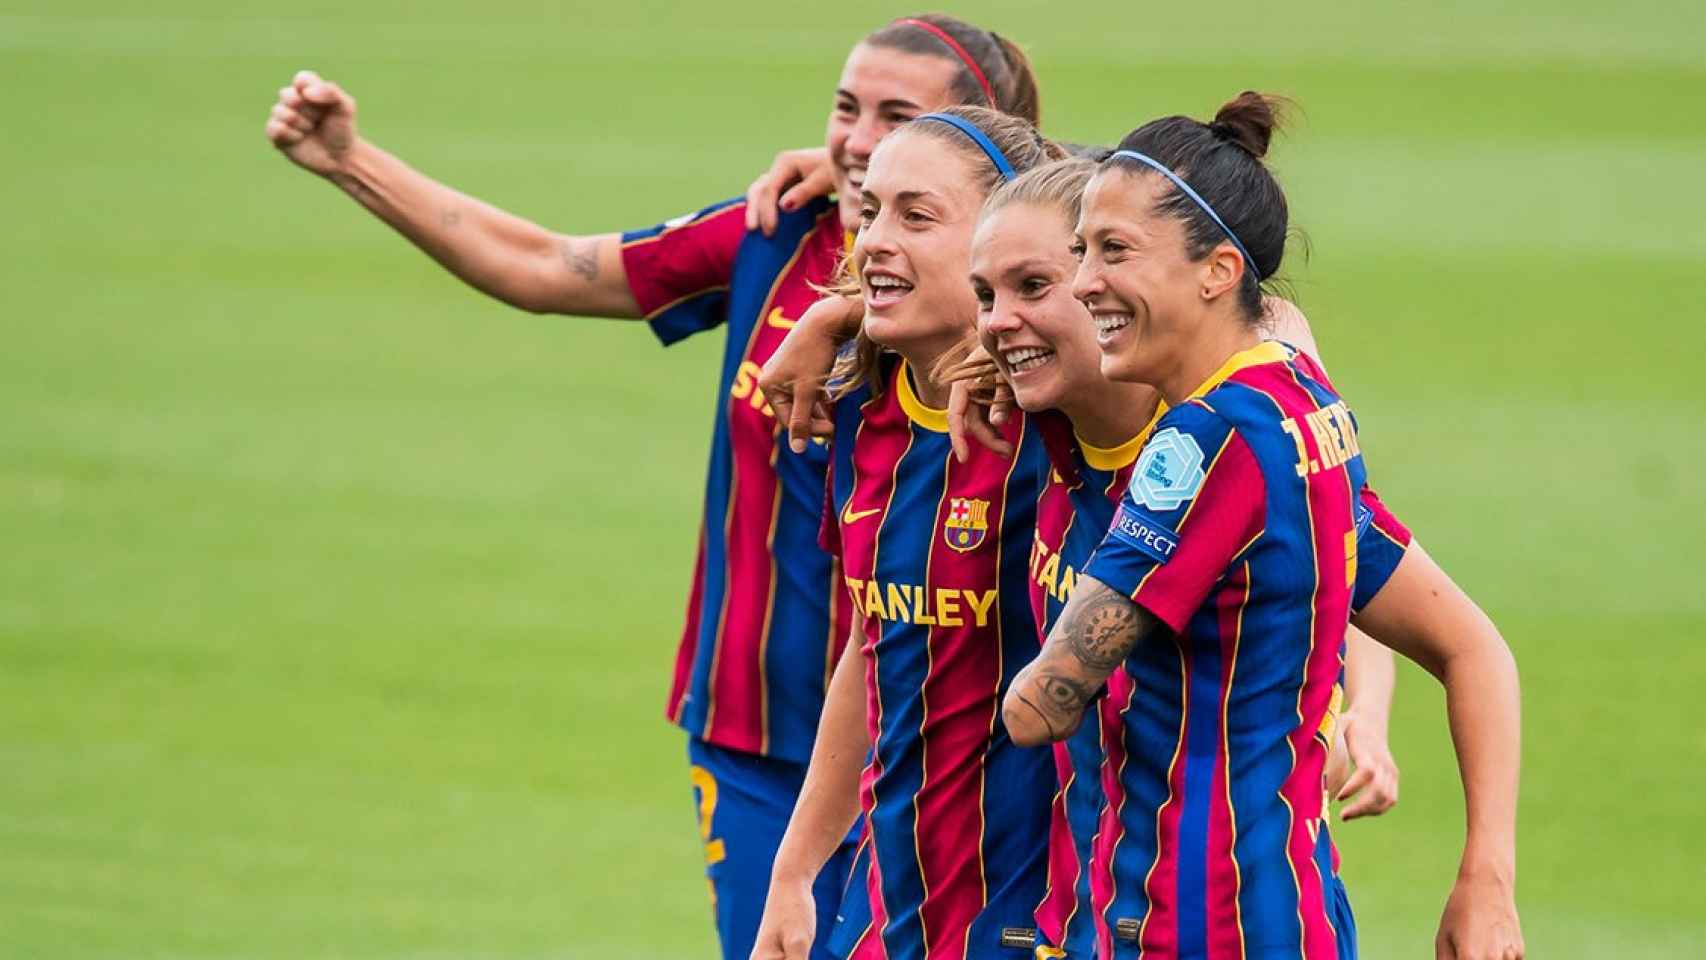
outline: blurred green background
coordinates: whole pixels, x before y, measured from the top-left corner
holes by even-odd
[[[512,312],[465,290],[342,197],[274,155],[261,132],[274,92],[299,67],[314,67],[360,97],[363,133],[437,177],[555,227],[588,232],[647,225],[740,191],[778,147],[817,143],[841,59],[855,37],[905,8],[759,3],[296,2],[44,3],[0,1],[0,96],[4,101],[0,325],[0,957],[710,957],[713,940],[681,735],[660,718],[693,548],[720,341],[709,335],[665,352],[638,326]],[[1288,265],[1337,381],[1360,413],[1375,482],[1428,547],[1493,614],[1519,655],[1527,710],[1518,896],[1533,957],[1706,956],[1700,697],[1706,633],[1706,403],[1697,387],[1706,340],[1706,8],[1691,2],[1347,5],[1315,1],[1213,5],[988,3],[958,10],[1026,43],[1042,75],[1048,132],[1101,143],[1160,113],[1205,113],[1247,86],[1293,95],[1305,112],[1274,154],[1314,253]],[[1390,816],[1337,829],[1367,958],[1427,956],[1461,839],[1461,799],[1437,685],[1406,665],[1393,723],[1404,798]]]

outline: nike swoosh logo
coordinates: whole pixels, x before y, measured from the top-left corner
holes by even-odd
[[[797,321],[786,319],[781,308],[777,307],[772,310],[765,320],[766,325],[772,327],[780,329],[788,329],[794,326]]]
[[[842,520],[844,523],[851,524],[875,514],[882,512],[882,508],[875,508],[867,510],[855,512],[851,510],[851,504],[848,504],[842,515]]]

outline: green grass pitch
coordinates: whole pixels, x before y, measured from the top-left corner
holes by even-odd
[[[588,231],[646,225],[738,192],[778,147],[814,143],[850,40],[903,8],[825,9],[793,3],[256,2],[0,2],[0,167],[0,940],[0,956],[24,958],[670,958],[711,955],[712,938],[681,735],[660,719],[691,557],[720,342],[712,335],[664,352],[637,326],[511,312],[462,288],[336,193],[274,157],[261,132],[274,91],[298,67],[314,66],[360,97],[364,133],[435,176],[549,225]],[[1702,822],[1706,524],[1702,304],[1706,302],[1706,16],[1696,3],[1304,3],[984,5],[960,8],[1028,44],[1043,78],[1046,128],[1058,137],[1103,143],[1164,112],[1204,114],[1244,87],[1290,93],[1305,110],[1274,154],[1314,253],[1288,265],[1336,379],[1360,414],[1374,481],[1422,540],[1492,613],[1518,653],[1527,709],[1518,896],[1533,957],[1667,958],[1706,955]],[[1461,839],[1461,802],[1437,685],[1405,667],[1393,724],[1404,797],[1391,816],[1337,829],[1367,957],[1426,957]]]

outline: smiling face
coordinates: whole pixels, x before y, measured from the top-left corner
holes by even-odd
[[[1189,259],[1183,222],[1155,212],[1155,206],[1172,188],[1161,176],[1103,170],[1087,186],[1077,231],[1082,253],[1072,292],[1090,311],[1101,353],[1101,370],[1108,379],[1161,385],[1168,375],[1180,369],[1185,352],[1205,320],[1202,292],[1208,264]]]
[[[937,138],[903,131],[885,141],[873,157],[865,179],[853,260],[859,274],[865,306],[864,332],[876,343],[897,350],[917,363],[935,357],[962,339],[976,315],[976,302],[968,279],[971,240],[984,194],[972,161]]]
[[[972,284],[978,300],[978,326],[980,339],[1005,373],[1021,409],[1036,411],[1060,407],[1065,399],[1093,390],[1102,377],[1095,332],[1085,306],[1073,297],[1073,279],[1079,263],[1073,252],[1072,227],[1061,211],[1045,204],[1013,203],[985,216],[973,239],[971,266]]]
[[[858,221],[860,196],[870,160],[879,141],[899,125],[915,117],[954,105],[951,88],[958,66],[942,57],[925,56],[861,43],[852,49],[842,71],[826,130],[826,145],[832,164],[842,223],[851,229]]]

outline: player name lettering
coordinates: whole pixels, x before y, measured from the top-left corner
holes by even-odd
[[[844,578],[855,604],[867,618],[875,617],[887,621],[929,626],[958,627],[971,623],[978,627],[986,627],[998,592],[993,589],[978,591],[957,588],[937,587],[932,590],[923,586],[861,579],[848,576]]]
[[[1342,465],[1361,453],[1353,419],[1343,401],[1337,401],[1332,404],[1306,414],[1301,418],[1303,426],[1299,426],[1299,418],[1287,418],[1282,421],[1282,429],[1293,438],[1298,458],[1296,471],[1299,478]],[[1313,440],[1316,453],[1312,458],[1307,444],[1303,427],[1307,427],[1308,433]]]
[[[1046,544],[1039,535],[1034,537],[1029,564],[1030,573],[1035,583],[1044,589],[1047,595],[1060,602],[1066,602],[1076,584],[1077,574],[1071,565],[1062,562],[1060,555]]]

